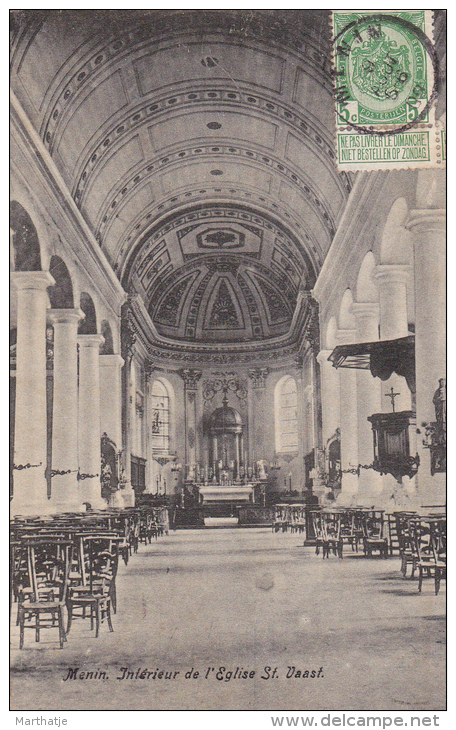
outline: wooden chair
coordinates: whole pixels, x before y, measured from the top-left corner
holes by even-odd
[[[370,510],[364,514],[363,525],[363,546],[366,557],[372,557],[373,551],[379,551],[379,555],[388,558],[388,539],[385,535],[385,527],[383,510]]]
[[[313,512],[312,510],[311,515],[313,527],[316,543],[316,555],[319,555],[320,552],[320,548],[323,548],[323,543],[324,537],[322,521],[322,512]]]
[[[446,522],[442,521],[435,521],[422,518],[412,523],[412,533],[416,551],[418,558],[417,564],[418,572],[418,591],[421,592],[423,581],[427,578],[434,578],[434,584],[435,594],[438,595],[440,587],[440,582],[442,577],[446,577]]]
[[[353,552],[358,552],[358,544],[362,536],[355,521],[355,512],[350,509],[341,511],[340,516],[340,532],[343,543],[351,546]]]
[[[111,620],[111,608],[116,609],[116,597],[115,582],[118,564],[118,547],[119,541],[110,536],[96,534],[82,536],[82,548],[83,556],[82,561],[84,576],[83,584],[71,587],[68,594],[67,603],[68,614],[67,635],[70,630],[73,618],[86,618],[87,612],[90,619],[90,627],[93,631],[95,621],[95,637],[98,639],[100,624],[106,619],[110,632],[114,631]],[[76,613],[77,608],[81,608],[81,614]]]
[[[435,574],[435,595],[438,595],[440,587],[440,582],[442,578],[446,578],[446,566],[447,562],[446,547],[446,518],[442,519],[432,520],[430,524],[431,532],[431,542],[435,566],[434,568]]]
[[[418,555],[415,547],[415,543],[412,532],[412,523],[418,519],[416,513],[396,513],[395,517],[397,540],[399,548],[399,553],[401,560],[401,571],[404,578],[406,578],[407,570],[407,566],[411,564],[411,579],[413,579],[418,562]]]
[[[23,649],[25,628],[31,628],[35,630],[35,639],[39,643],[41,629],[58,627],[59,633],[59,643],[61,649],[66,640],[63,611],[67,598],[72,547],[70,541],[54,540],[38,541],[28,540],[26,547],[27,559],[30,588],[27,595],[22,594],[19,599],[18,614],[18,621],[20,629],[19,649]]]
[[[332,512],[328,513],[322,513],[323,548],[323,558],[328,558],[331,551],[342,560],[343,556],[343,542],[341,534],[341,516],[339,513]]]

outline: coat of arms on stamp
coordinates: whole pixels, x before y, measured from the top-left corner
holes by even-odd
[[[350,164],[363,165],[365,169],[435,166],[442,164],[441,135],[434,122],[434,105],[438,89],[438,64],[432,41],[432,11],[419,10],[378,13],[348,12],[333,12],[334,49],[333,67],[338,163],[341,168],[350,170]]]

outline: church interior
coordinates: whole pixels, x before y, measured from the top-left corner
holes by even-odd
[[[191,695],[174,684],[116,682],[124,708],[159,709],[266,709],[316,701],[316,709],[342,703],[353,671],[352,709],[428,709],[444,709],[444,550],[433,565],[409,558],[420,584],[406,581],[410,545],[424,525],[438,546],[446,539],[446,469],[445,174],[439,169],[340,172],[335,163],[330,11],[310,10],[80,10],[13,10],[11,20],[10,388],[12,566],[19,585],[12,602],[13,690],[17,709],[58,708],[60,696],[68,709],[115,709],[107,679],[82,698],[80,682],[64,681],[63,665],[84,668],[89,640],[91,669],[111,664],[133,668],[216,666],[291,665],[335,669],[330,689],[284,681],[250,683],[207,683]],[[38,630],[49,607],[38,595],[40,554],[66,556],[72,539],[84,567],[85,544],[117,552],[117,593],[71,587],[77,553],[70,556],[68,605],[91,617],[60,629],[59,607],[48,632]],[[434,12],[434,40],[440,71],[435,128],[445,129],[445,12]],[[414,637],[418,657],[430,665],[425,679],[417,677],[404,632]],[[375,688],[367,665],[377,651],[385,659]],[[403,655],[403,674],[394,693],[391,680],[398,655]],[[371,557],[381,542],[389,560]],[[35,559],[37,568],[29,585],[24,577]],[[317,554],[320,538],[330,555]],[[97,641],[89,628],[96,616]]]

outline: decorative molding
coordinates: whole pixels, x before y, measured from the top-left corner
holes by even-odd
[[[137,337],[137,328],[135,322],[135,318],[132,309],[130,300],[122,306],[121,321],[121,355],[125,362],[130,362],[133,356],[134,347]]]
[[[200,221],[209,222],[211,216],[236,222],[244,226],[252,224],[261,229],[269,231],[277,237],[277,244],[285,248],[287,254],[301,268],[312,283],[318,269],[316,258],[324,256],[320,246],[305,231],[299,239],[287,226],[282,224],[276,219],[247,205],[224,201],[219,203],[207,202],[196,206],[191,204],[185,211],[180,210],[169,215],[143,234],[134,245],[131,245],[131,237],[127,238],[125,244],[128,255],[128,260],[122,268],[121,280],[124,286],[128,288],[133,268],[138,260],[137,267],[141,269],[144,259],[148,254],[150,245],[162,243],[167,234],[184,226],[192,225]],[[152,218],[152,214],[147,213],[145,217],[148,221]],[[303,237],[306,241],[307,250],[303,248]],[[251,257],[245,257],[251,264]],[[116,257],[122,254],[123,248]],[[198,261],[202,258],[198,255]]]
[[[229,391],[236,395],[242,406],[244,406],[248,394],[247,387],[247,381],[234,373],[221,373],[219,377],[205,379],[203,383],[203,393],[204,405],[207,406],[217,393],[222,392],[225,394]]]
[[[179,374],[184,381],[186,391],[196,391],[198,388],[198,383],[202,375],[202,371],[191,368],[180,369]]]
[[[248,371],[248,377],[252,380],[252,384],[254,389],[261,389],[265,388],[266,379],[271,370],[267,367],[258,367]]]
[[[146,358],[144,361],[144,366],[145,380],[146,384],[150,382],[153,376],[153,375],[157,368],[155,366],[153,362],[150,358]]]

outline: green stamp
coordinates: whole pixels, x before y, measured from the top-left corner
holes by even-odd
[[[350,127],[360,132],[389,133],[429,122],[429,114],[431,103],[436,95],[437,61],[431,40],[432,34],[432,14],[425,10],[375,14],[356,12],[333,12],[334,48],[334,89],[336,109],[336,122],[338,129]]]

